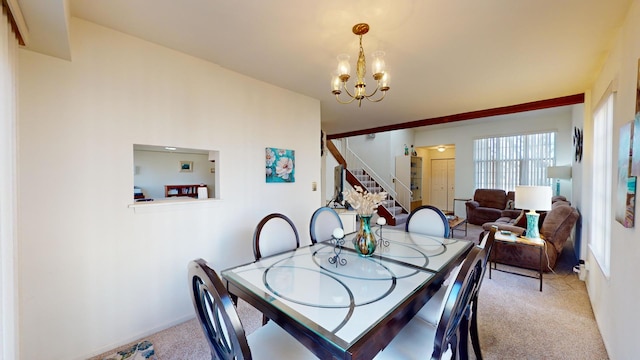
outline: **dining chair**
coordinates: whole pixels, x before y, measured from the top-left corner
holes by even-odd
[[[448,238],[449,237],[450,231],[448,220],[442,211],[435,207],[430,205],[424,205],[416,208],[408,216],[405,227],[405,231],[418,233],[426,235],[436,236]]]
[[[298,248],[300,244],[298,232],[292,221],[285,215],[278,213],[272,213],[263,218],[258,224],[254,232],[253,239],[253,248],[255,260],[259,260],[263,257],[277,254]]]
[[[258,224],[254,232],[253,239],[253,247],[254,257],[256,261],[266,256],[269,256],[295,249],[299,247],[299,234],[293,222],[285,215],[278,213],[273,213],[264,217]],[[263,315],[263,325],[268,322],[268,318]],[[237,303],[237,298],[233,296],[234,303]]]
[[[310,222],[310,236],[312,244],[332,239],[333,230],[337,228],[344,229],[343,224],[337,212],[333,209],[329,207],[321,207],[313,213]]]
[[[480,276],[479,284],[472,295],[470,314],[470,327],[469,332],[474,352],[477,360],[481,360],[482,358],[479,341],[479,337],[477,319],[477,309],[479,289],[485,274],[486,268],[495,237],[495,234],[498,228],[495,226],[485,235],[477,248],[482,250],[482,272]],[[450,272],[448,278],[434,295],[419,311],[416,316],[433,325],[437,326],[446,305],[445,299],[448,297],[452,289],[449,279],[455,279],[460,269],[460,265]]]
[[[256,330],[247,336],[244,330],[235,307],[227,291],[217,273],[202,258],[189,262],[188,278],[193,305],[210,348],[212,359],[240,359],[318,359],[308,349],[284,330],[272,321]]]
[[[472,303],[470,317],[470,336],[473,349],[477,360],[482,360],[482,357],[479,340],[477,310],[479,291],[486,272],[487,266],[490,266],[489,261],[491,252],[495,239],[495,235],[498,230],[498,226],[494,224],[484,237],[479,246],[479,248],[483,249],[483,267],[478,286],[472,296]]]
[[[466,256],[452,284],[448,285],[452,288],[446,296],[444,309],[436,325],[430,323],[418,316],[414,317],[375,358],[376,360],[399,359],[423,359],[431,355],[431,359],[468,359],[468,353],[466,344],[469,340],[468,336],[469,330],[469,320],[467,316],[474,292],[479,285],[485,251],[475,246]]]

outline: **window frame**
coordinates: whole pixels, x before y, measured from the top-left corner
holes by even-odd
[[[592,114],[593,126],[593,134],[592,143],[593,147],[592,176],[591,216],[589,248],[598,265],[606,278],[610,277],[611,233],[611,224],[612,208],[611,208],[613,176],[611,171],[602,171],[602,169],[611,169],[613,165],[613,122],[616,99],[615,92],[608,90],[595,108]]]
[[[519,185],[552,186],[552,179],[547,178],[547,167],[556,165],[556,145],[558,134],[556,130],[544,130],[530,133],[486,137],[474,139],[473,147],[474,175],[474,188],[485,188],[502,189],[506,191],[515,191],[515,187]],[[536,147],[540,151],[533,151]]]

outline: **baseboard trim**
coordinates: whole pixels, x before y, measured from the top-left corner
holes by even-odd
[[[125,345],[135,343],[142,340],[147,337],[154,334],[167,329],[174,326],[185,322],[191,320],[195,318],[195,314],[190,314],[154,328],[146,330],[136,335],[116,342],[102,347],[84,356],[76,358],[76,360],[85,360],[106,353],[111,350],[119,348]]]

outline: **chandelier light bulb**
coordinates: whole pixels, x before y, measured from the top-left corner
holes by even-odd
[[[341,81],[339,75],[336,75],[334,74],[331,81],[332,85],[332,93],[337,95],[341,93],[340,87],[341,85]]]
[[[338,66],[337,71],[339,76],[341,77],[346,75],[347,79],[350,75],[350,63],[349,65],[350,56],[346,54],[342,54],[337,56],[338,62]]]
[[[380,90],[384,92],[388,90],[390,87],[390,79],[391,77],[389,73],[388,72],[384,72],[382,75],[381,79],[379,81],[379,86]]]
[[[385,55],[384,51],[375,51],[372,55],[373,60],[372,67],[372,73],[374,77],[374,79],[379,76],[382,76],[385,72],[385,62],[384,57]]]

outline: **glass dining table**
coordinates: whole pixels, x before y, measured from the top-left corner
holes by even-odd
[[[356,234],[345,235],[345,245],[339,246],[333,241],[322,242],[277,255],[263,258],[258,261],[224,270],[221,276],[226,280],[230,292],[246,301],[278,324],[302,343],[321,359],[371,359],[388,344],[440,287],[451,269],[461,262],[474,244],[470,241],[429,236],[392,229],[376,228],[378,245],[372,257],[362,257],[356,253],[351,240]]]

